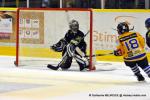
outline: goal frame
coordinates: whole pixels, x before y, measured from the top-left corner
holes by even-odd
[[[89,55],[90,53],[89,58],[89,69],[91,70],[95,70],[95,68],[93,64],[93,60],[92,56],[93,52],[93,14],[92,9],[78,8],[18,8],[17,11],[17,26],[16,41],[16,59],[14,63],[18,68],[19,64],[19,21],[20,17],[19,14],[20,10],[48,10],[55,11],[53,10],[58,11],[56,10],[61,11],[86,11],[90,13],[90,17],[89,15],[90,21],[90,30],[89,35],[90,33],[90,38],[89,43],[90,41],[89,46],[90,46],[89,49]]]

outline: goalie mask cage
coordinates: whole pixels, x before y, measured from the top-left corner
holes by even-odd
[[[15,65],[18,66],[28,66],[32,65],[39,66],[45,66],[48,64],[58,64],[62,57],[60,52],[55,52],[49,48],[54,44],[57,43],[60,39],[64,37],[66,32],[69,30],[69,22],[74,19],[78,21],[79,23],[79,30],[81,30],[85,35],[88,31],[89,32],[87,36],[86,35],[85,40],[87,44],[87,55],[90,55],[90,62],[89,60],[90,65],[90,69],[92,69],[94,65],[93,64],[93,59],[91,55],[93,54],[92,29],[92,17],[92,13],[91,9],[87,9],[59,8],[54,9],[52,8],[19,8],[17,12],[17,19],[18,17],[17,25],[17,29],[16,50],[16,58]]]

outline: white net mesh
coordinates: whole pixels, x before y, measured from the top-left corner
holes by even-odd
[[[19,40],[18,44],[19,44],[18,60],[18,64],[21,65],[27,66],[32,65],[38,65],[43,66],[49,64],[47,63],[52,63],[52,65],[54,61],[56,64],[60,61],[62,57],[60,52],[55,52],[49,48],[51,46],[56,43],[62,38],[64,37],[69,28],[69,26],[68,24],[70,20],[74,19],[78,21],[79,23],[79,28],[85,35],[90,29],[90,11],[86,10],[82,11],[78,10],[54,10],[48,9],[50,10],[41,10],[37,9],[39,10],[20,10],[19,13]],[[85,40],[87,44],[87,55],[91,54],[90,53],[90,37],[91,39],[90,34],[89,32],[88,34],[85,38]]]

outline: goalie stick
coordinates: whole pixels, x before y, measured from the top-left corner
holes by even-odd
[[[58,70],[60,68],[58,66],[54,66],[54,65],[49,64],[48,63],[47,68],[54,70]],[[111,53],[105,54],[98,54],[92,55],[92,57],[101,56],[112,55],[113,53],[112,51]],[[86,57],[91,57],[89,55],[87,56],[83,56]]]
[[[48,63],[47,68],[54,70],[58,70],[60,68],[58,66],[54,66],[54,65],[49,64]]]
[[[99,54],[91,55],[92,57],[101,56],[111,55],[115,53],[112,52],[111,53],[105,54]],[[88,55],[84,56],[87,57],[91,57]]]

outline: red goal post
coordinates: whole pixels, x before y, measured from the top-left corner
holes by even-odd
[[[64,36],[64,32],[68,30],[68,22],[73,19],[75,19],[79,21],[80,29],[85,33],[89,31],[88,37],[87,35],[86,37],[86,41],[88,45],[87,51],[90,56],[89,58],[90,68],[92,70],[94,65],[93,64],[93,60],[92,56],[93,52],[93,34],[92,36],[93,30],[93,17],[92,10],[90,9],[69,8],[68,8],[19,8],[17,12],[17,26],[16,45],[16,58],[15,65],[18,66],[25,65],[30,61],[29,65],[30,64],[34,64],[35,60],[39,62],[38,58],[47,58],[56,59],[56,58],[60,59],[60,54],[58,54],[52,51],[47,51],[49,50],[49,46],[53,44],[51,43],[57,43],[60,38]],[[33,59],[36,58],[36,60]]]

